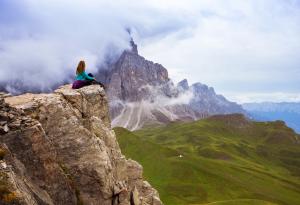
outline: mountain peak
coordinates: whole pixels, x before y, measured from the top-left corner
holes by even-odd
[[[134,41],[133,38],[131,38],[130,43],[131,48],[131,52],[136,53],[134,54],[138,54],[138,50],[137,45]]]
[[[187,79],[185,79],[181,81],[177,84],[177,88],[178,87],[184,90],[188,90],[189,89],[189,85]]]
[[[135,54],[138,54],[137,44],[135,43],[132,36],[132,32],[131,28],[127,28],[125,29],[128,34],[130,37],[130,44],[131,48],[132,49],[128,50]]]
[[[176,85],[169,79],[167,69],[160,64],[147,60],[138,54],[137,46],[131,37],[131,50],[125,50],[117,61],[110,65],[110,69],[106,69],[106,72],[100,75],[104,80],[102,81],[109,86],[107,91],[110,102],[110,114],[113,127],[124,127],[131,130],[139,129],[145,126],[160,124],[166,124],[173,121],[191,121],[216,114],[239,113],[244,113],[244,110],[236,104],[230,102],[222,96],[216,94],[213,88],[201,83],[197,83],[189,86],[187,79],[183,80]]]

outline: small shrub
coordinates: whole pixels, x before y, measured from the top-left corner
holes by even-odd
[[[3,160],[6,154],[6,151],[2,148],[0,148],[0,160]]]
[[[8,180],[8,176],[4,173],[0,172],[0,204],[15,204],[13,203],[18,201],[18,199],[16,193],[11,191],[10,189],[11,185]]]
[[[7,203],[10,203],[18,201],[17,200],[17,196],[15,192],[11,192],[9,193],[4,195],[3,197],[3,201]]]

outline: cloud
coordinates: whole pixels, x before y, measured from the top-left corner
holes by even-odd
[[[170,81],[166,84],[155,86],[150,85],[148,84],[143,86],[138,90],[140,91],[144,90],[144,89],[148,91],[149,95],[144,98],[148,98],[143,101],[148,101],[148,104],[152,104],[154,108],[158,106],[167,107],[165,106],[181,105],[185,105],[189,104],[192,99],[193,99],[195,95],[193,90],[191,89],[180,92],[180,90],[176,87],[172,81]]]
[[[193,18],[197,19],[196,26],[175,32],[162,39],[156,41],[144,43],[141,52],[145,56],[161,63],[168,68],[172,78],[179,82],[183,77],[189,79],[192,83],[200,81],[214,87],[221,93],[235,92],[241,94],[251,92],[267,93],[270,92],[295,92],[300,93],[300,61],[299,57],[300,53],[300,1],[259,0],[243,1],[213,1],[199,1],[182,6],[183,8],[181,12],[189,11]],[[189,33],[189,37],[184,35],[184,38],[177,38],[185,33]]]
[[[10,85],[10,90],[14,91],[14,82],[18,81],[44,91],[61,82],[72,79],[77,62],[81,59],[87,60],[88,71],[94,72],[112,50],[114,55],[118,55],[123,49],[128,48],[129,37],[125,29],[129,27],[140,48],[140,53],[149,59],[163,64],[169,71],[176,82],[186,77],[192,83],[200,81],[216,88],[220,94],[233,92],[241,96],[245,93],[300,93],[299,83],[300,79],[300,0],[186,0],[143,0],[139,1],[125,0],[116,0],[112,1],[102,0],[0,0],[0,84]]]
[[[143,100],[138,102],[127,102],[117,99],[110,101],[110,109],[115,110],[120,110],[117,116],[112,116],[112,127],[118,126],[125,127],[131,130],[135,130],[139,129],[145,125],[145,123],[154,122],[158,122],[163,119],[158,119],[159,117],[155,114],[160,113],[166,117],[163,118],[173,121],[180,119],[177,113],[185,114],[185,110],[181,110],[176,106],[184,105],[188,105],[194,97],[193,89],[190,89],[185,91],[179,92],[178,88],[174,86],[174,85],[171,81],[164,85],[156,86],[146,85],[140,88],[143,92],[147,93]],[[198,118],[190,112],[189,115],[194,117],[194,120]],[[170,93],[174,93],[172,95],[170,98]],[[144,91],[147,90],[147,92]],[[116,112],[113,113],[116,114]]]
[[[240,93],[228,92],[224,94],[227,96],[228,100],[229,99],[236,102],[242,103],[246,103],[259,102],[257,103],[264,102],[300,102],[300,93],[298,92],[294,93],[280,92],[272,92],[262,93],[248,92]]]
[[[155,9],[151,6],[147,7],[147,2],[132,4],[132,1],[120,1],[72,0],[66,0],[62,1],[54,0],[47,0],[43,1],[33,0],[1,0],[0,6],[0,85],[4,85],[10,91],[15,93],[19,89],[35,89],[43,91],[47,91],[57,84],[70,80],[74,77],[75,69],[78,61],[82,59],[86,59],[89,72],[95,72],[99,66],[103,63],[107,55],[111,55],[112,50],[114,55],[118,56],[123,50],[128,48],[130,38],[125,28],[132,28],[138,38],[155,38],[157,35],[161,37],[175,30],[178,30],[185,25],[183,18],[176,16],[170,16]]]

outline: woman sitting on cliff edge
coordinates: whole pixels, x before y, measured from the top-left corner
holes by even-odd
[[[85,66],[85,61],[81,60],[83,61],[80,61],[77,67],[76,74],[76,79],[73,84],[72,87],[74,89],[78,89],[83,87],[86,86],[94,84],[98,84],[104,88],[105,90],[105,86],[101,83],[96,81],[96,80],[92,74],[91,73],[87,74],[86,74],[85,70],[86,64]]]

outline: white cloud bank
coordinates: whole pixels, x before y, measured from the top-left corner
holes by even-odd
[[[177,8],[181,13],[188,12],[196,21],[195,26],[186,28],[151,43],[147,40],[144,42],[141,53],[165,65],[174,79],[178,81],[184,77],[193,82],[200,81],[216,88],[218,94],[235,93],[230,99],[243,99],[246,94],[257,93],[266,94],[266,99],[271,95],[275,96],[279,93],[300,93],[300,1],[260,0],[249,0],[241,1],[231,0],[221,1],[213,0],[207,1],[180,1]],[[289,95],[281,95],[283,101],[289,101],[297,99]],[[251,95],[251,100],[260,100],[262,96],[258,95]]]
[[[97,65],[101,64],[112,49],[119,51],[128,47],[129,36],[124,29],[128,27],[133,28],[133,34],[140,47],[141,54],[147,58],[163,64],[177,81],[185,77],[192,82],[200,81],[216,88],[219,93],[235,93],[232,98],[242,99],[245,93],[300,93],[300,0],[186,0],[143,0],[139,1],[127,0],[42,0],[0,0],[0,84],[7,84],[12,81],[21,81],[25,84],[47,90],[51,85],[62,82],[66,78],[73,77],[75,68],[79,59],[87,59],[88,70],[92,72],[96,70]],[[286,95],[286,100],[297,99]]]
[[[225,93],[225,95],[229,100],[241,103],[251,103],[255,102],[259,103],[264,102],[300,102],[300,93],[293,93],[279,92],[259,93],[246,93],[248,92],[242,93],[232,93],[228,92],[230,93]]]
[[[146,2],[121,1],[85,0],[45,0],[41,1],[37,0],[0,0],[0,84],[5,85],[10,91],[14,92],[16,81],[22,86],[36,88],[43,91],[47,91],[52,86],[61,82],[74,76],[76,66],[79,60],[84,59],[87,61],[88,71],[93,72],[104,62],[112,50],[114,55],[129,47],[129,42],[130,38],[125,28],[132,28],[134,34],[139,34],[140,38],[163,36],[185,25],[181,19],[174,16],[169,17],[165,14],[155,9]]]

